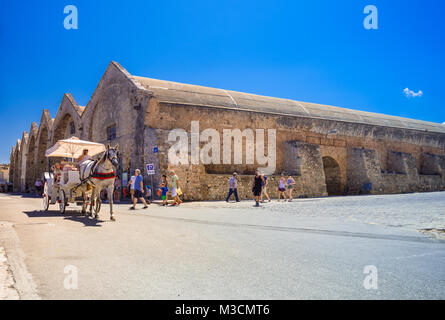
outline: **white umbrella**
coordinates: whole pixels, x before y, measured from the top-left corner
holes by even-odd
[[[106,147],[102,144],[88,141],[81,140],[75,137],[71,137],[71,138],[63,140],[59,140],[54,146],[46,150],[45,157],[62,157],[77,158],[81,156],[83,152],[87,148],[89,156],[93,156],[105,151],[106,151]]]

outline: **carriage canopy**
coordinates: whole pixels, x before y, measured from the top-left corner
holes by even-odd
[[[68,139],[60,140],[52,147],[46,150],[45,157],[56,157],[77,158],[81,156],[84,149],[88,149],[88,155],[93,156],[106,151],[106,147],[102,144],[83,140],[81,140],[75,137],[72,137]]]

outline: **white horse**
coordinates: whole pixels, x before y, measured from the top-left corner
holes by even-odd
[[[107,144],[106,150],[99,160],[96,161],[88,160],[83,163],[80,168],[81,179],[84,180],[88,179],[88,183],[92,186],[91,204],[90,205],[89,216],[92,216],[93,204],[95,207],[95,213],[94,218],[98,220],[101,202],[100,194],[103,189],[107,189],[107,193],[110,206],[110,220],[115,221],[113,209],[113,202],[114,186],[116,175],[116,169],[119,165],[118,144],[113,149]]]

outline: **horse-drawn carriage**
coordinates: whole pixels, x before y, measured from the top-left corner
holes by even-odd
[[[110,204],[110,210],[111,220],[115,220],[113,213],[113,195],[116,172],[119,162],[117,147],[112,148],[109,146],[105,147],[103,144],[80,140],[74,137],[72,138],[58,141],[54,146],[46,151],[45,156],[51,158],[72,158],[71,163],[80,156],[85,149],[88,150],[88,155],[93,156],[101,154],[97,160],[87,160],[83,162],[77,167],[73,165],[68,165],[60,172],[58,177],[52,172],[44,172],[43,210],[47,211],[50,205],[59,204],[59,210],[63,214],[69,204],[74,204],[80,206],[83,214],[91,216],[94,208],[94,217],[98,218],[101,206],[100,192],[106,187]],[[90,204],[90,212],[86,212]]]

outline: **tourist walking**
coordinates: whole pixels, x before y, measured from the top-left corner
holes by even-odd
[[[146,194],[146,200],[148,204],[151,204],[152,190],[150,185],[147,185],[146,187],[146,191],[145,196]]]
[[[236,172],[234,172],[229,182],[229,191],[228,195],[226,199],[226,202],[229,202],[229,200],[232,194],[234,194],[236,202],[238,202],[240,201],[238,196],[237,187],[238,182],[237,180],[237,176],[238,176]]]
[[[278,194],[278,203],[279,201],[282,196],[285,201],[287,200],[286,193],[286,182],[283,172],[279,181]]]
[[[35,182],[36,192],[38,196],[42,195],[42,181],[39,179],[38,178]]]
[[[252,191],[256,202],[255,206],[258,207],[260,206],[259,203],[260,198],[262,189],[262,184],[264,181],[263,177],[260,175],[258,169],[257,171],[256,169],[254,178]]]
[[[267,176],[266,176],[262,173],[261,175],[263,179],[262,186],[262,191],[260,199],[260,202],[264,202],[263,198],[263,194],[268,200],[268,202],[271,202],[271,200],[269,196],[267,191],[267,187],[268,183]]]
[[[133,202],[133,206],[129,209],[134,210],[135,210],[136,205],[139,198],[144,205],[143,209],[144,209],[148,208],[147,204],[144,198],[144,192],[143,179],[141,175],[140,174],[140,170],[136,168],[135,173],[134,191]]]
[[[134,192],[136,177],[136,175],[132,175],[134,176],[131,176],[130,180],[127,185],[127,189],[130,188],[130,192],[132,204],[134,201]]]
[[[162,206],[167,206],[168,204],[168,188],[166,183],[164,181],[161,185],[160,191],[162,202]]]
[[[167,204],[168,202],[168,184],[167,175],[163,174],[165,175],[162,175],[162,180],[161,185],[162,187],[162,183],[164,185],[167,191],[165,195],[165,200]]]
[[[173,199],[173,203],[170,205],[173,206],[178,205],[182,203],[181,199],[179,197],[178,193],[179,187],[180,189],[179,182],[180,182],[178,177],[173,170],[170,171],[171,181],[171,194]]]
[[[120,195],[121,185],[121,181],[118,176],[117,175],[114,184],[114,201],[116,202],[120,202]]]
[[[292,176],[289,175],[288,179],[287,180],[288,196],[289,199],[287,200],[290,202],[292,202],[292,194],[295,183],[295,181]]]

